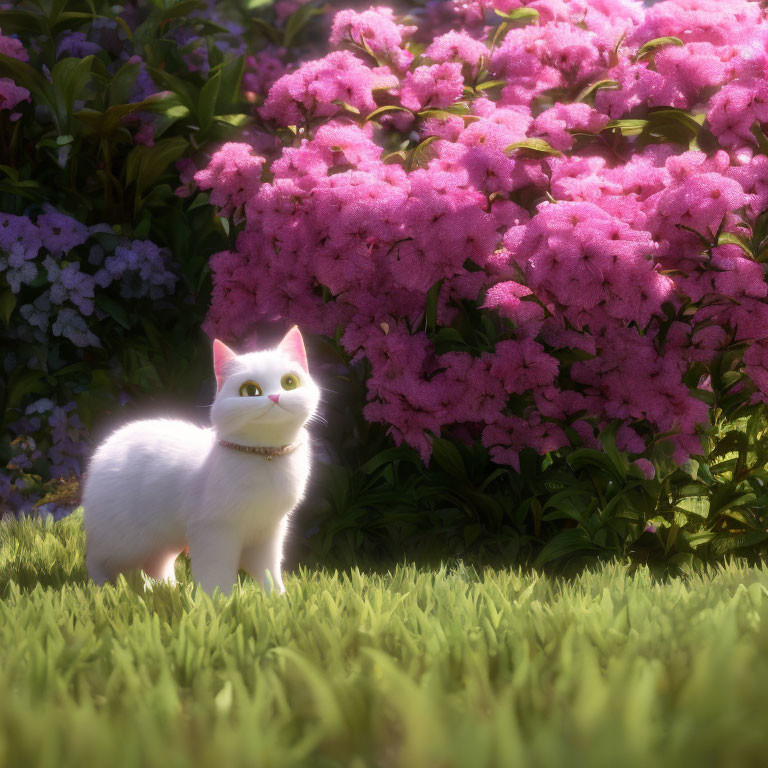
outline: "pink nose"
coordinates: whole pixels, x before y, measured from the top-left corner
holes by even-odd
[[[275,403],[278,403],[279,397],[279,395],[275,395],[271,394],[267,396]]]

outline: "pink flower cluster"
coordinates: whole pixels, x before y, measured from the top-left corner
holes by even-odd
[[[354,360],[364,357],[372,364],[365,418],[389,425],[396,443],[407,442],[429,458],[430,434],[482,441],[496,461],[519,467],[519,452],[529,446],[541,454],[574,445],[597,445],[596,433],[614,420],[622,421],[616,441],[648,476],[654,469],[642,455],[662,432],[680,463],[701,450],[700,435],[711,423],[709,366],[727,349],[743,349],[730,368],[747,401],[768,403],[768,289],[763,262],[752,250],[757,219],[768,207],[768,19],[758,3],[747,0],[666,0],[646,9],[632,0],[532,0],[524,26],[489,27],[523,6],[521,0],[466,0],[426,5],[435,38],[401,24],[389,10],[340,11],[333,24],[330,53],[276,80],[259,114],[279,129],[288,125],[282,151],[272,163],[253,155],[252,144],[226,144],[194,178],[226,215],[245,222],[234,250],[213,257],[214,295],[205,330],[231,340],[247,338],[260,321],[291,321],[309,331],[337,337]],[[661,117],[672,129],[651,131]]]
[[[27,89],[17,85],[11,78],[4,77],[0,79],[0,111],[11,110],[10,119],[15,122],[21,117],[21,113],[13,112],[16,106],[21,102],[29,99],[30,93]],[[28,61],[28,54],[21,42],[16,38],[4,36],[0,32],[0,53],[23,62]]]

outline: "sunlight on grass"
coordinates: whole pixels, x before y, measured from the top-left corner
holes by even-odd
[[[768,638],[761,621],[768,618],[768,571],[731,564],[704,577],[656,582],[642,569],[632,577],[621,565],[610,565],[566,583],[517,571],[423,570],[404,566],[387,575],[302,571],[288,575],[286,597],[269,596],[247,580],[228,598],[206,596],[188,583],[185,564],[180,564],[181,588],[145,582],[138,573],[112,587],[95,588],[85,576],[81,522],[77,517],[54,524],[29,521],[0,524],[0,764],[14,766],[212,766],[473,766],[604,766],[759,765],[768,747],[763,715],[768,701]]]

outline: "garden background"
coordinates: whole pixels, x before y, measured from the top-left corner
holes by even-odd
[[[174,414],[204,422],[214,389],[208,337],[216,335],[242,351],[270,343],[295,322],[308,338],[313,369],[325,389],[324,419],[313,431],[318,461],[292,540],[291,563],[389,563],[404,558],[568,567],[617,556],[675,571],[694,569],[734,552],[758,560],[765,549],[768,367],[768,144],[767,25],[764,4],[742,0],[666,0],[648,8],[630,0],[488,0],[415,2],[390,10],[283,0],[271,2],[26,0],[0,4],[0,421],[0,513],[63,516],[77,505],[78,483],[93,445],[118,424],[148,414]]]

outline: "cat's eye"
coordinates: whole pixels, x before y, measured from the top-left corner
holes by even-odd
[[[300,381],[297,375],[291,374],[287,374],[282,377],[281,382],[282,388],[285,390],[294,390],[300,385]]]
[[[243,383],[240,387],[239,392],[240,396],[248,396],[246,397],[261,396],[262,394],[262,390],[258,383],[254,381],[250,380]]]

